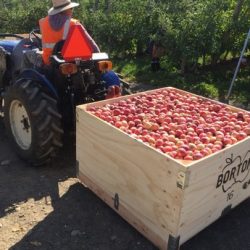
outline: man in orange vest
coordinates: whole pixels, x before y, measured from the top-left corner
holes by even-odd
[[[48,12],[48,16],[39,20],[40,29],[42,36],[42,48],[43,52],[42,56],[44,64],[49,65],[50,63],[50,57],[52,53],[56,43],[62,40],[65,40],[68,34],[70,27],[74,25],[79,24],[78,20],[72,18],[73,8],[80,5],[77,3],[71,2],[71,0],[52,0],[53,6]],[[93,52],[100,52],[100,51],[94,40],[93,40],[84,27],[83,27],[86,37],[88,38],[92,48]]]

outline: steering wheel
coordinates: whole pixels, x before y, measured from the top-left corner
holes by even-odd
[[[42,41],[41,37],[36,34],[39,33],[40,33],[40,29],[33,29],[29,34],[29,39],[31,43],[35,45],[35,46],[39,48],[39,50],[42,50]]]

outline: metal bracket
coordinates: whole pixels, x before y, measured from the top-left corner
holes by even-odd
[[[245,182],[242,187],[243,189],[247,189],[250,185],[250,180],[249,180]]]
[[[178,250],[179,248],[179,246],[180,236],[176,237],[174,237],[171,235],[169,235],[167,250]]]
[[[76,160],[76,166],[75,164],[76,173],[77,178],[79,175],[79,161]]]
[[[249,184],[247,183],[249,182],[245,182],[242,187],[243,189],[247,189]]]
[[[223,216],[229,213],[232,209],[232,204],[229,205],[222,210],[221,216]]]
[[[76,121],[77,124],[79,121],[79,115],[77,110],[76,109],[75,115],[76,119],[75,117]]]
[[[180,171],[177,176],[177,186],[178,188],[185,189],[187,186],[188,188],[189,180],[189,172],[186,172]]]
[[[116,210],[119,210],[119,195],[116,193],[113,199],[114,201],[114,206]]]

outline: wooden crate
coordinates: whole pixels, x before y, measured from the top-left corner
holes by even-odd
[[[84,105],[77,107],[76,141],[77,151],[77,160],[79,164],[79,179],[148,239],[161,249],[177,249],[183,243],[250,196],[250,137],[209,156],[196,161],[191,161],[176,160],[137,140],[86,111],[89,106],[99,106],[119,100],[129,98],[125,96],[114,100],[107,100],[96,103]],[[236,111],[240,110],[232,107]],[[149,93],[154,91],[146,91]]]

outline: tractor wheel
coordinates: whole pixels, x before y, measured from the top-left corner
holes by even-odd
[[[58,112],[57,107],[57,101],[43,92],[36,83],[30,80],[26,80],[18,85],[16,84],[10,87],[4,97],[4,120],[7,133],[18,155],[23,159],[34,165],[42,165],[49,162],[54,155],[55,157],[58,148],[63,146],[62,141],[62,137],[63,133],[61,121],[61,116]]]

